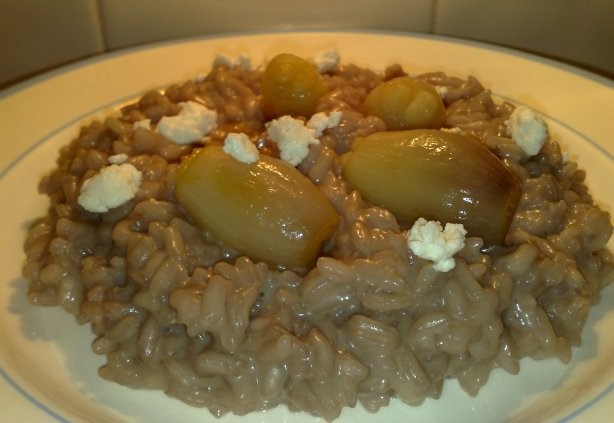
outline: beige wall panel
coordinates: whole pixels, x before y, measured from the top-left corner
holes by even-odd
[[[435,11],[434,32],[438,34],[467,38],[500,44],[544,54],[592,68],[597,71],[614,74],[614,0],[438,0]]]
[[[4,85],[31,74],[68,62],[102,52],[104,48],[100,30],[96,0],[0,0],[0,86]]]
[[[328,29],[363,28],[426,32],[430,32],[434,0],[289,0],[184,0],[180,2],[169,0],[150,1],[146,0],[99,0],[105,36],[109,50],[154,41],[205,34],[224,32],[305,29]]]

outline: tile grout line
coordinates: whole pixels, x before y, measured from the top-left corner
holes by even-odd
[[[101,2],[103,0],[95,0],[96,7],[96,11],[98,26],[98,32],[100,37],[102,50],[101,53],[109,53],[108,47],[108,43],[107,36],[104,29],[103,20],[103,16]]]

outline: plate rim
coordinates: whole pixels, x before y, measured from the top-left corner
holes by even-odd
[[[371,31],[343,30],[341,31],[309,31],[269,32],[251,31],[244,33],[218,34],[189,37],[152,43],[121,49],[75,62],[38,75],[4,89],[0,93],[0,101],[21,91],[46,82],[50,79],[58,77],[79,69],[85,66],[95,65],[100,62],[139,52],[180,44],[222,39],[226,40],[239,37],[249,37],[261,35],[272,36],[278,35],[285,36],[300,36],[306,34],[316,34],[320,35],[335,34],[366,36],[371,35],[421,39],[464,45],[497,52],[538,62],[562,71],[569,72],[580,78],[584,78],[603,85],[609,89],[613,82],[601,76],[579,68],[541,56],[509,48],[476,41],[455,38],[429,34],[383,31],[377,30]],[[0,173],[0,181],[11,168],[5,168]],[[0,374],[6,373],[0,365]],[[614,386],[614,382],[607,390],[611,391]]]

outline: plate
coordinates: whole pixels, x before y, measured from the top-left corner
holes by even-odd
[[[343,61],[382,70],[387,65],[400,62],[410,74],[438,70],[464,78],[473,74],[499,98],[531,106],[547,118],[551,132],[567,152],[588,171],[588,184],[598,203],[612,214],[614,207],[611,184],[614,155],[614,126],[611,114],[614,98],[613,82],[587,72],[541,58],[481,44],[436,37],[385,33],[300,33],[252,34],[203,38],[164,43],[102,56],[60,69],[12,87],[0,93],[0,142],[4,153],[0,156],[0,194],[3,229],[0,269],[0,396],[5,416],[13,421],[182,422],[236,421],[249,422],[306,422],[314,419],[306,414],[293,414],[283,407],[238,418],[234,415],[215,420],[207,410],[192,408],[159,392],[133,390],[99,379],[97,369],[104,361],[89,349],[93,336],[87,327],[79,327],[70,315],[57,308],[33,307],[25,300],[26,284],[19,274],[23,258],[21,247],[29,223],[44,213],[47,201],[35,191],[40,177],[53,166],[59,147],[73,139],[80,125],[147,91],[207,73],[216,54],[248,54],[255,65],[284,50],[308,57],[324,50],[337,49]],[[614,339],[610,334],[614,323],[614,285],[603,291],[602,302],[591,311],[581,347],[574,349],[572,362],[566,366],[553,359],[538,362],[528,359],[522,360],[520,374],[513,376],[496,369],[479,395],[473,399],[463,392],[455,380],[446,383],[440,400],[427,399],[421,407],[410,407],[394,401],[375,416],[385,422],[406,421],[599,421],[614,413]],[[375,417],[358,407],[344,410],[338,422],[369,422]]]

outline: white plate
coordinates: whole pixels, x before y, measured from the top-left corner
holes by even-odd
[[[249,54],[255,65],[281,51],[291,51],[306,57],[333,47],[341,53],[342,61],[378,69],[399,62],[411,73],[440,70],[465,78],[472,73],[498,97],[529,105],[548,117],[551,132],[588,172],[589,185],[597,201],[610,213],[614,208],[611,184],[614,157],[613,82],[579,70],[524,54],[478,44],[424,36],[410,36],[376,33],[285,33],[199,39],[164,44],[103,56],[38,77],[0,93],[0,145],[0,196],[3,227],[0,273],[0,401],[3,417],[13,421],[80,421],[203,422],[218,421],[205,410],[189,407],[158,392],[132,390],[97,378],[97,369],[104,361],[89,350],[93,337],[87,327],[78,327],[72,317],[57,308],[32,307],[25,299],[26,283],[19,275],[23,258],[21,247],[28,223],[45,212],[46,199],[35,192],[39,177],[53,166],[59,146],[68,143],[82,123],[152,88],[158,88],[207,72],[216,53]],[[395,402],[375,415],[382,421],[478,421],[482,422],[517,421],[601,421],[614,414],[614,337],[610,336],[614,321],[614,285],[603,292],[603,301],[591,311],[582,347],[573,350],[573,360],[567,367],[554,360],[541,361],[523,360],[519,376],[495,370],[486,386],[475,399],[463,393],[455,381],[446,382],[441,400],[427,400],[421,407],[411,407]],[[242,417],[226,416],[222,421],[262,422],[313,421],[308,415],[293,415],[282,407],[265,413],[257,413]],[[345,410],[339,422],[369,422],[375,417],[358,408]]]

